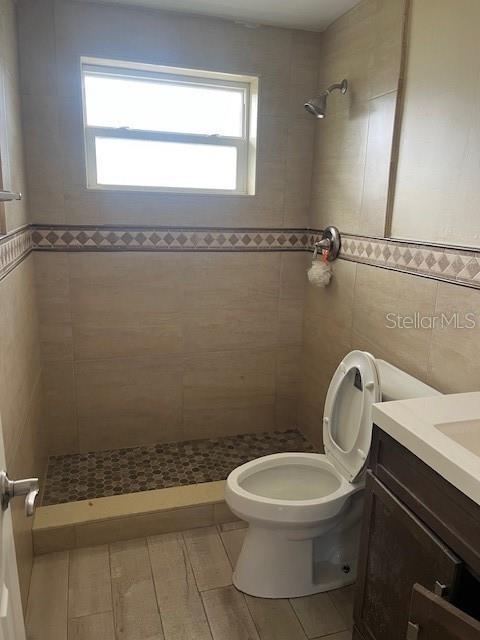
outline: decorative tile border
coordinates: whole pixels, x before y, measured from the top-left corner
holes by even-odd
[[[342,238],[342,244],[340,256],[342,259],[367,264],[378,267],[396,270],[419,276],[427,277],[461,285],[480,288],[480,252],[470,249],[458,248],[399,241],[390,239],[376,239],[344,234]]]
[[[29,227],[25,227],[9,235],[0,238],[0,280],[4,278],[7,274],[29,254],[32,249],[32,241]]]
[[[116,226],[92,227],[57,226],[45,227],[33,226],[32,237],[35,249],[44,250],[77,251],[239,251],[305,251],[308,247],[309,236],[305,229],[279,229],[185,228],[157,227],[120,227]]]
[[[31,225],[0,239],[0,280],[33,250],[85,252],[92,251],[143,251],[176,252],[180,251],[233,252],[299,251],[312,251],[315,242],[322,237],[322,231],[309,229],[239,228],[195,228],[108,226]],[[342,234],[340,259],[367,264],[480,289],[480,250],[432,245],[388,239]]]

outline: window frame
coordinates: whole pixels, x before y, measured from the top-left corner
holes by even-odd
[[[255,191],[258,78],[254,76],[237,75],[196,69],[187,69],[81,57],[80,63],[85,154],[86,186],[88,190],[115,191],[132,191],[170,193],[237,195],[254,195]],[[87,125],[85,75],[128,78],[130,80],[151,80],[178,85],[198,85],[202,87],[220,87],[241,92],[243,97],[242,136],[225,136],[214,134],[190,134],[174,132]],[[186,143],[204,145],[235,147],[237,151],[236,189],[232,190],[209,188],[186,188],[162,186],[112,185],[98,183],[95,141],[96,137]]]

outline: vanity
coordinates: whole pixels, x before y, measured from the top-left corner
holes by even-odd
[[[374,431],[367,479],[354,613],[353,640],[480,640],[480,393],[466,393],[375,404],[373,408]]]

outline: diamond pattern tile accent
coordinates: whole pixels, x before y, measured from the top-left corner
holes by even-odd
[[[379,267],[394,269],[420,276],[427,276],[448,282],[480,288],[480,255],[473,250],[436,247],[408,242],[402,242],[386,239],[366,239],[360,236],[350,236],[343,236],[340,257],[346,260],[368,264]],[[312,234],[311,243],[315,241]]]
[[[43,505],[49,505],[94,498],[225,479],[232,470],[241,464],[259,457],[279,452],[315,452],[314,448],[297,429],[284,432],[271,432],[173,443],[114,450],[50,457],[43,499]]]
[[[480,260],[475,259],[471,259],[467,265],[466,269],[467,269],[469,275],[473,278],[480,272]]]
[[[52,225],[48,226],[33,225],[0,238],[0,280],[32,250],[81,251],[231,251],[235,252],[268,251],[312,251],[314,243],[322,237],[321,231],[300,229],[215,229],[159,227],[89,227]],[[340,255],[341,259],[369,264],[373,266],[395,269],[421,276],[428,276],[448,282],[480,288],[480,254],[474,250],[436,247],[408,242],[343,235]]]
[[[64,227],[36,227],[33,236],[36,249],[54,249],[65,250],[65,243],[73,250],[92,247],[103,250],[150,250],[155,249],[160,251],[185,250],[230,250],[241,251],[290,250],[303,251],[309,248],[308,237],[303,230],[267,229],[202,229],[162,228],[123,229],[111,227],[94,228]]]

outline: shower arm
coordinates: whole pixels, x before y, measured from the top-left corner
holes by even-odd
[[[340,83],[335,83],[329,86],[323,93],[326,95],[330,95],[333,91],[338,90],[343,94],[345,94],[347,90],[348,85],[346,80],[344,80]]]
[[[328,96],[330,94],[335,90],[342,90],[342,84],[340,83],[337,83],[333,84],[326,89],[325,92]]]

